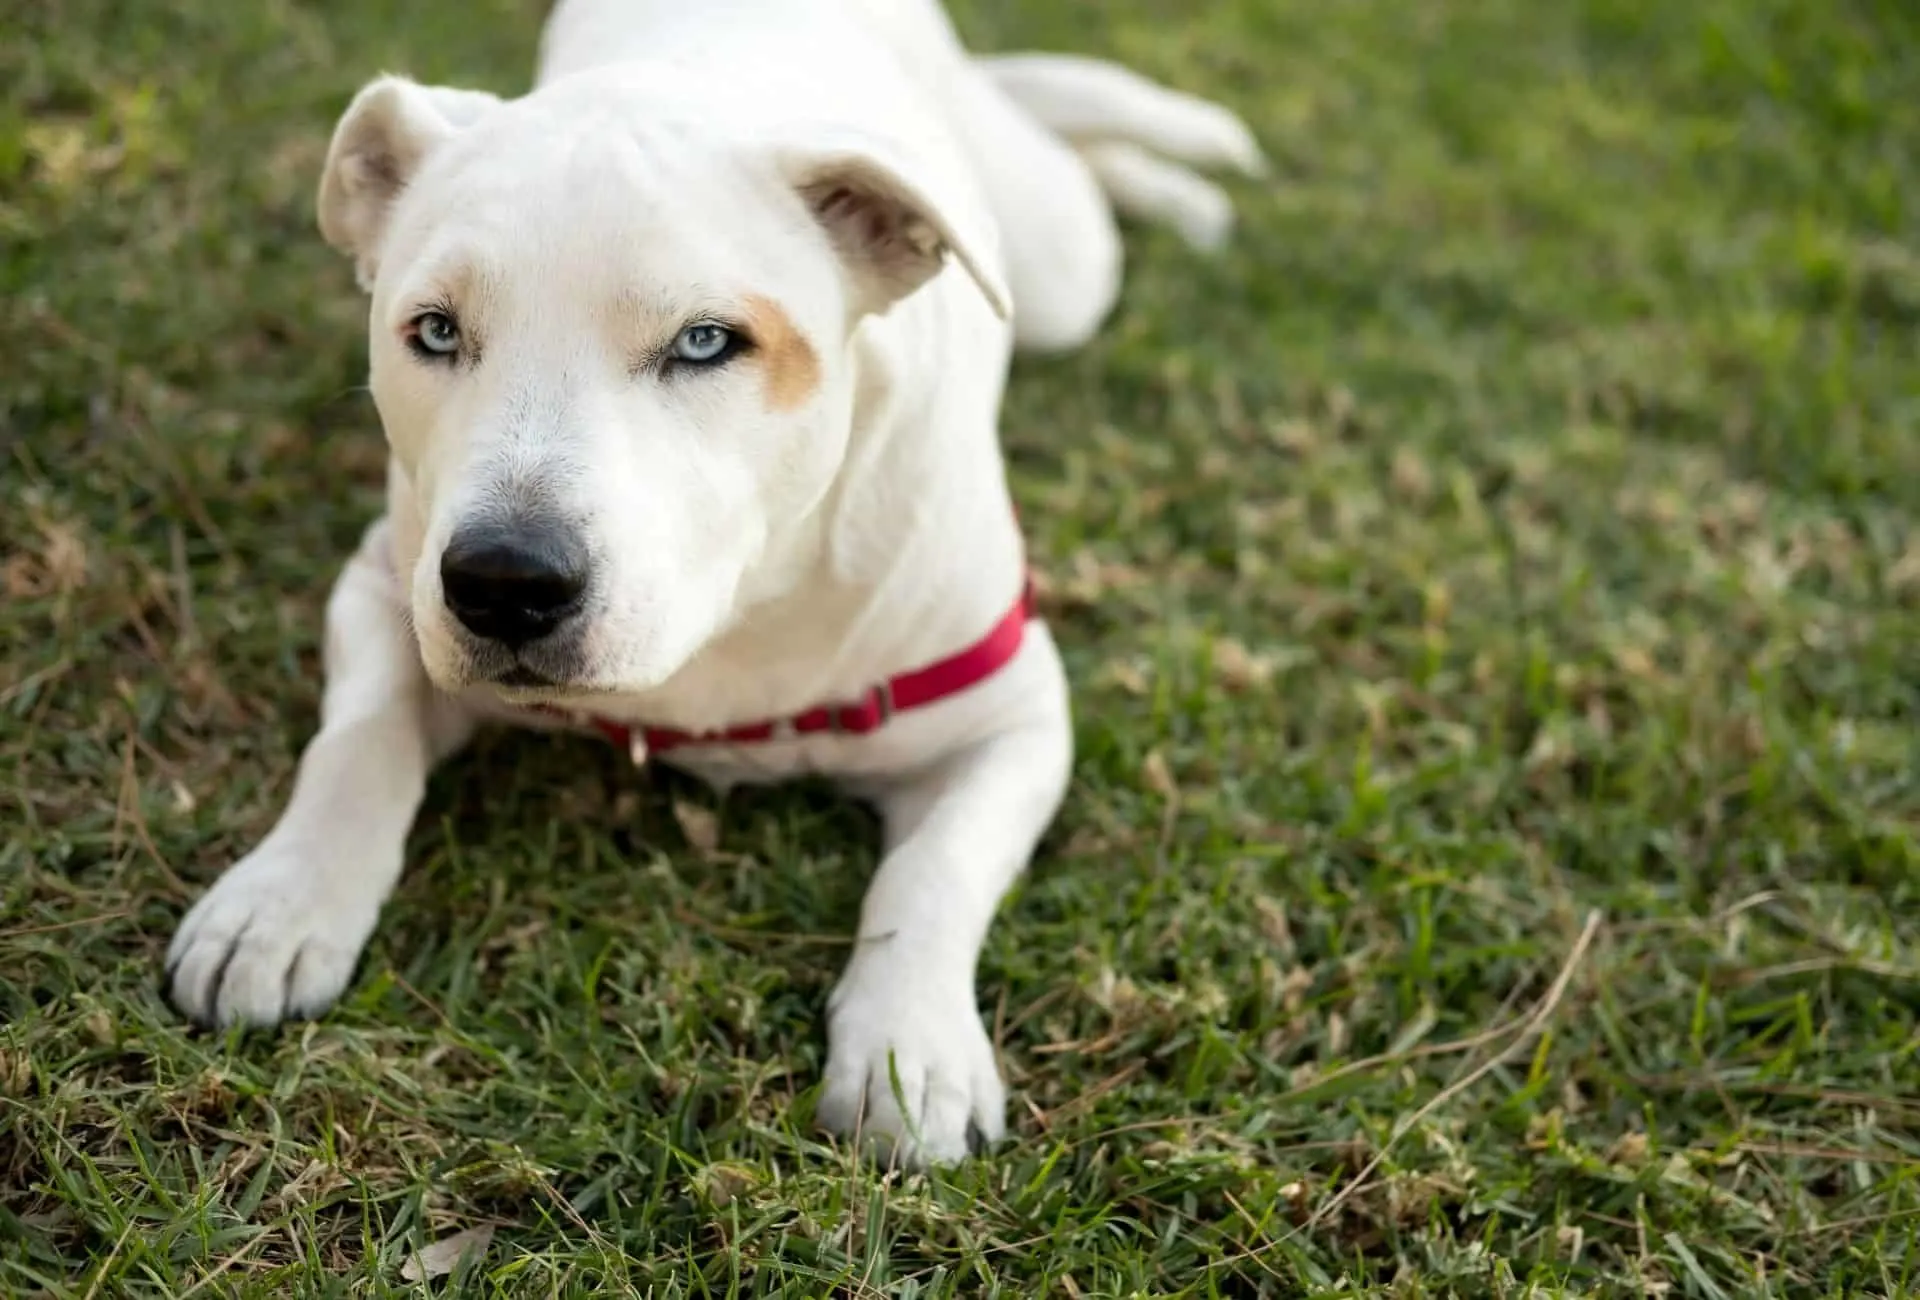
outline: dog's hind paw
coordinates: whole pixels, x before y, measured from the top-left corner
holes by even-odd
[[[990,1041],[973,1002],[969,979],[936,981],[892,962],[855,960],[830,999],[825,1087],[815,1117],[824,1128],[853,1138],[873,1156],[910,1169],[957,1161],[1004,1134],[1005,1094]]]
[[[298,853],[267,844],[223,875],[189,912],[168,949],[165,991],[173,1006],[203,1026],[268,1025],[325,1011],[345,988],[377,917],[377,908],[335,896],[325,887],[326,868]]]

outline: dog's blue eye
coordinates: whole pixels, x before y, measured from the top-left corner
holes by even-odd
[[[450,357],[459,350],[461,337],[458,324],[449,314],[437,311],[428,311],[416,317],[412,323],[411,339],[417,351],[432,357]]]
[[[721,359],[733,350],[736,338],[732,331],[723,326],[711,323],[702,323],[688,327],[678,335],[673,346],[673,354],[678,360],[694,364],[711,364]]]

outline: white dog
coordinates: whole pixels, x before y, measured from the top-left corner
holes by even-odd
[[[1004,1089],[975,1003],[974,968],[990,919],[1064,797],[1072,751],[1067,688],[1053,642],[1026,607],[1024,559],[995,430],[1010,347],[1071,348],[1096,330],[1117,294],[1121,248],[1110,206],[1172,222],[1200,245],[1223,237],[1231,215],[1224,195],[1178,163],[1257,167],[1252,137],[1233,115],[1102,62],[1044,55],[969,58],[934,0],[562,0],[543,37],[537,89],[515,100],[382,77],[361,90],[337,127],[319,194],[319,225],[370,291],[370,385],[391,449],[388,508],[341,575],[327,607],[323,712],[280,822],[191,909],[169,951],[170,996],[199,1022],[266,1024],[323,1010],[340,995],[396,879],[429,770],[486,721],[597,728],[720,784],[826,773],[879,807],[886,841],[850,958],[828,1005],[828,1069],[817,1117],[910,1163],[954,1159],[1003,1130]]]

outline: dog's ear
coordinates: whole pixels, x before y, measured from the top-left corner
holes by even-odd
[[[326,242],[354,259],[361,287],[371,289],[390,207],[432,151],[501,103],[497,97],[486,92],[424,86],[402,77],[384,76],[365,85],[348,107],[334,131],[318,195],[318,224]]]
[[[843,136],[786,147],[781,153],[781,169],[833,241],[859,292],[858,305],[863,312],[883,312],[939,271],[948,253],[967,271],[999,318],[1008,318],[1010,295],[999,269],[997,230],[979,195],[961,180],[929,167],[909,165],[881,140]]]

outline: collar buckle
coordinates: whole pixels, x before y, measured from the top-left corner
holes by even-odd
[[[863,735],[879,729],[891,720],[896,709],[892,681],[885,681],[868,690],[858,703],[836,708],[830,714],[830,730],[837,735]]]

